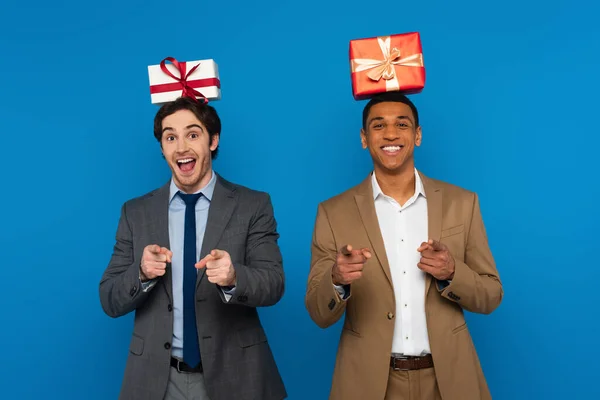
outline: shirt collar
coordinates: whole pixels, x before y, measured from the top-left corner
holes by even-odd
[[[423,184],[420,176],[416,168],[414,169],[415,176],[415,194],[421,195],[424,197],[426,197]],[[377,199],[377,197],[381,195],[386,195],[382,191],[377,181],[374,170],[372,173],[372,177],[373,199]]]
[[[196,193],[202,193],[204,197],[206,197],[211,202],[214,191],[216,182],[216,175],[212,169],[210,172],[212,176],[210,180],[206,186],[195,192]],[[180,190],[175,183],[172,177],[170,184],[170,192],[169,201],[170,203]]]

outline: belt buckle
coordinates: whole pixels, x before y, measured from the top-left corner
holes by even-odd
[[[176,359],[177,361],[176,365],[176,369],[178,373],[182,373],[181,368],[180,370],[180,366],[182,362],[182,361],[178,359]]]
[[[407,360],[410,358],[407,356],[393,356],[394,361],[392,369],[395,371],[407,371],[410,369],[408,368],[402,368],[396,367],[396,360]]]

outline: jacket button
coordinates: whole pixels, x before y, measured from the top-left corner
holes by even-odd
[[[393,319],[394,315],[393,313],[389,312],[387,315],[387,316],[389,320]]]
[[[168,342],[167,341],[164,345],[165,349],[167,349],[167,350],[171,348],[171,344]]]
[[[168,306],[168,310],[170,313],[173,309],[172,305],[170,303]]]
[[[333,310],[336,304],[336,301],[333,299],[331,299],[328,305],[328,308],[331,310]]]

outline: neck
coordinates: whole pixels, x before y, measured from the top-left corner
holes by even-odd
[[[384,194],[393,198],[401,205],[402,205],[415,194],[416,183],[414,163],[408,163],[399,170],[391,171],[379,168],[375,165],[375,175],[378,183],[381,189]]]

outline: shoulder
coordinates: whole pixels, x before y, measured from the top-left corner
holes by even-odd
[[[456,201],[460,201],[469,203],[473,203],[477,197],[477,193],[464,187],[445,181],[433,178],[427,177],[421,174],[422,180],[425,186],[426,190],[431,189],[440,189],[443,191],[444,197],[452,199]]]
[[[372,194],[372,187],[370,183],[371,175],[369,175],[366,179],[354,186],[329,198],[324,200],[319,203],[319,207],[328,210],[333,210],[337,209],[342,208],[350,203],[354,204],[356,195],[371,196]]]
[[[254,189],[247,186],[232,182],[226,179],[219,175],[217,175],[217,185],[219,185],[226,191],[233,194],[240,202],[249,203],[261,204],[262,203],[271,203],[271,198],[269,192]]]
[[[139,196],[134,197],[127,200],[123,203],[123,208],[129,210],[134,210],[142,208],[150,202],[155,200],[162,195],[167,197],[169,192],[169,183],[167,183],[160,187],[143,194]]]

